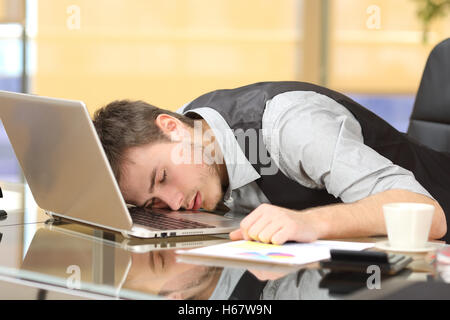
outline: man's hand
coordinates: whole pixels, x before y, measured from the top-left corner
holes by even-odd
[[[319,238],[319,233],[318,226],[307,213],[299,212],[268,204],[262,204],[241,221],[240,228],[230,233],[230,240],[254,240],[266,243],[271,243],[280,245],[288,241],[305,242],[313,242]]]
[[[440,206],[435,200],[423,195],[404,190],[388,190],[368,197],[353,203],[342,203],[318,207],[297,211],[287,209],[267,204],[261,205],[244,219],[241,223],[241,228],[230,233],[230,240],[257,240],[265,243],[282,244],[287,241],[310,242],[320,239],[340,239],[377,236],[386,236],[386,228],[382,208],[383,204],[399,202],[428,203],[434,205],[436,209],[433,219],[429,239],[439,239],[447,233],[447,226],[445,214]]]

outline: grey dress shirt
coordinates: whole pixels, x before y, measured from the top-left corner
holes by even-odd
[[[306,269],[305,270],[294,272],[275,280],[269,280],[260,294],[260,300],[334,300],[336,298],[329,295],[328,289],[321,289],[319,284],[323,277],[322,270]],[[209,300],[226,300],[230,298],[240,279],[246,270],[239,268],[224,268],[217,284]]]
[[[332,99],[318,93],[306,91],[293,91],[280,94],[267,101],[262,121],[262,132],[264,144],[280,170],[287,176],[307,188],[324,189],[347,204],[387,190],[394,189],[402,189],[432,197],[416,180],[413,173],[395,164],[364,144],[361,126],[350,111]],[[213,131],[223,154],[229,178],[229,187],[224,197],[224,204],[234,212],[247,215],[261,204],[270,202],[255,182],[260,176],[245,156],[236,140],[232,131],[222,116],[215,110],[206,107],[188,111],[196,113],[206,121]],[[181,114],[188,104],[176,111]]]

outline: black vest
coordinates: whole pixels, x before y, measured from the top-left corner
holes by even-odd
[[[270,157],[262,142],[262,118],[267,101],[279,94],[291,91],[312,91],[329,97],[348,109],[360,123],[364,139],[364,143],[394,163],[413,172],[418,182],[439,202],[446,214],[450,214],[450,154],[437,152],[421,144],[397,130],[376,115],[348,97],[332,90],[312,84],[299,82],[264,82],[227,90],[219,90],[205,94],[194,100],[183,110],[187,116],[196,117],[188,111],[203,107],[209,107],[220,113],[234,132],[239,129],[246,130],[258,130],[258,148],[263,148],[266,156]],[[252,165],[261,176],[256,182],[271,203],[282,207],[299,210],[341,202],[325,190],[318,190],[305,187],[285,176],[279,169],[275,175],[264,175],[262,169],[266,166],[274,164],[264,164],[261,159],[259,151],[257,161],[250,161]],[[250,160],[248,145],[240,143],[246,157]],[[449,225],[450,216],[446,222]]]

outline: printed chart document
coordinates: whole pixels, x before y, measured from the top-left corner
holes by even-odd
[[[339,241],[318,241],[311,243],[289,243],[282,245],[278,245],[266,244],[254,241],[248,241],[242,240],[188,250],[177,250],[176,253],[185,256],[193,256],[212,257],[247,261],[251,261],[272,263],[288,265],[300,265],[307,264],[330,258],[330,250],[334,249],[360,251],[374,247],[374,243],[343,242]]]

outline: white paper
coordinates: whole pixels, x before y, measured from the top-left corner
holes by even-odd
[[[291,265],[301,265],[311,263],[330,258],[330,250],[335,249],[356,251],[360,251],[374,247],[374,243],[345,242],[339,241],[318,241],[311,243],[288,243],[280,246],[278,245],[266,244],[258,242],[242,240],[188,250],[178,250],[177,253],[182,255],[214,257],[271,263]]]

